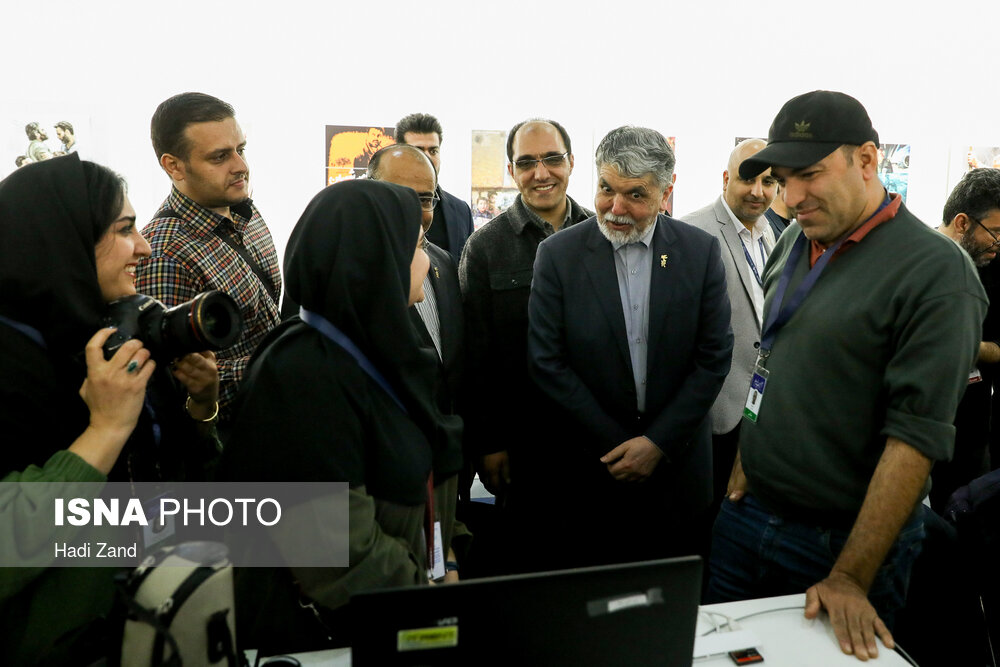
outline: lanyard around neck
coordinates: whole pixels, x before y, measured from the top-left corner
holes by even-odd
[[[778,332],[798,310],[826,267],[843,244],[856,230],[851,230],[842,237],[822,254],[790,299],[789,303],[783,305],[784,297],[796,267],[805,249],[809,244],[804,231],[800,232],[785,263],[764,329],[761,341],[761,355],[766,356],[772,348]],[[862,225],[870,221],[889,205],[891,201],[888,193],[880,206]]]
[[[406,414],[407,410],[388,382],[356,344],[334,325],[320,315],[300,306],[300,317],[308,325],[314,328],[351,355],[362,369],[384,390]]]

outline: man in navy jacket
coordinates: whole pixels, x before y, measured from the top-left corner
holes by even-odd
[[[625,127],[610,132],[597,148],[598,190],[594,200],[597,215],[543,241],[538,248],[529,304],[528,365],[534,380],[555,405],[551,418],[561,425],[560,437],[550,439],[546,458],[561,462],[551,476],[572,497],[561,513],[567,564],[584,565],[649,559],[703,551],[705,537],[698,528],[711,501],[711,431],[707,415],[729,371],[733,342],[725,274],[717,238],[661,213],[672,189],[674,156],[662,134],[645,128]]]
[[[451,254],[456,264],[459,262],[464,244],[474,230],[471,210],[467,203],[445,191],[438,184],[437,191],[440,203],[434,210],[433,222],[427,235],[428,240]],[[440,149],[443,133],[440,122],[430,114],[414,113],[405,117],[398,122],[395,128],[395,142],[411,145],[423,151],[431,161],[437,174],[440,170]]]

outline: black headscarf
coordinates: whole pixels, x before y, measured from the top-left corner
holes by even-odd
[[[0,315],[33,327],[41,333],[50,351],[56,355],[71,357],[80,353],[89,339],[100,326],[104,305],[97,276],[95,246],[103,226],[91,216],[84,169],[78,157],[72,154],[19,168],[0,183]]]
[[[0,448],[0,476],[12,470],[21,470],[31,464],[42,465],[54,452],[66,448],[86,427],[90,414],[77,392],[87,372],[81,355],[87,341],[98,330],[104,306],[97,275],[94,244],[107,225],[97,222],[91,213],[85,169],[75,154],[22,167],[0,182],[0,316],[37,330],[44,342],[44,348],[10,325],[0,322],[0,376],[3,382],[0,404],[0,441],[9,446]]]
[[[433,444],[435,476],[440,480],[456,472],[461,467],[461,451],[448,449],[446,432],[461,427],[459,419],[442,415],[433,401],[438,362],[432,351],[422,347],[407,311],[410,288],[410,267],[418,237],[422,214],[416,193],[411,189],[383,182],[359,180],[339,183],[324,189],[310,202],[292,233],[286,251],[284,271],[288,294],[297,304],[326,318],[351,339],[388,381],[413,419]]]

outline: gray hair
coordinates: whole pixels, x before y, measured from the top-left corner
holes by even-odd
[[[665,189],[671,185],[675,159],[673,151],[663,135],[653,129],[631,126],[623,126],[609,132],[601,141],[596,150],[595,159],[598,170],[605,165],[613,166],[623,177],[640,178],[652,173],[661,188]]]

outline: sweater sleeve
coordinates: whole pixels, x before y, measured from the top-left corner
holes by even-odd
[[[32,465],[22,471],[11,472],[0,481],[0,561],[7,563],[35,557],[44,550],[52,551],[54,542],[53,523],[50,518],[54,499],[67,493],[66,486],[53,483],[62,482],[102,483],[106,481],[106,477],[75,454],[66,450],[61,450],[50,457],[42,467]],[[11,597],[43,572],[45,568],[35,567],[0,567],[0,601]],[[66,534],[61,531],[60,540]]]

